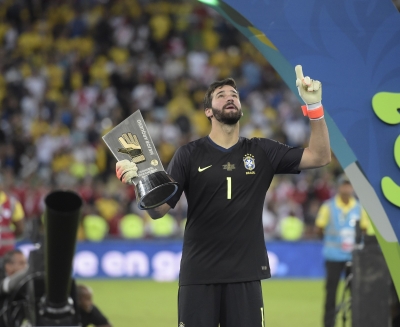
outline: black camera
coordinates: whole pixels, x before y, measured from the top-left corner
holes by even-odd
[[[20,282],[18,286],[4,301],[2,313],[2,322],[6,327],[22,326],[80,326],[80,320],[74,279],[72,277],[72,267],[76,244],[76,239],[83,200],[73,191],[53,191],[45,197],[44,228],[44,244],[35,250],[31,251],[29,258],[29,268],[26,277]]]

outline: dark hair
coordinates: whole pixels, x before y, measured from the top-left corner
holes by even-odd
[[[78,284],[76,285],[76,289],[77,297],[80,298],[81,298],[84,293],[87,292],[92,293],[91,289],[87,286],[82,284]]]
[[[212,96],[215,90],[226,85],[232,86],[237,91],[236,84],[233,78],[226,78],[226,79],[219,81],[213,82],[208,88],[205,95],[204,100],[204,110],[208,108],[211,108],[212,104]]]
[[[4,255],[3,260],[3,262],[4,266],[9,263],[12,263],[13,259],[13,256],[16,254],[23,254],[21,250],[17,249],[14,249],[9,251]]]

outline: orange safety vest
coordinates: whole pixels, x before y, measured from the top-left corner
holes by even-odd
[[[12,215],[14,208],[15,204],[15,200],[7,195],[6,199],[2,205],[0,205],[0,257],[1,257],[10,250],[14,249],[15,245],[15,238],[13,230],[11,228],[12,219]]]

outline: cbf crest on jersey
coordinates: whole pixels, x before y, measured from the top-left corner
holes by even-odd
[[[251,154],[246,154],[243,158],[244,165],[247,170],[249,170],[250,171],[245,173],[247,174],[254,174],[256,173],[252,171],[255,169],[255,159],[253,155]]]

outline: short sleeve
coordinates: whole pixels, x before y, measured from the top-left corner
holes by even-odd
[[[363,207],[361,207],[361,212],[360,225],[361,229],[368,230],[370,223],[370,221],[367,213]]]
[[[167,172],[178,184],[178,190],[172,198],[167,201],[167,204],[172,208],[174,208],[179,200],[186,186],[188,181],[189,171],[189,158],[190,154],[186,147],[184,146],[178,149],[175,153],[172,159],[167,168]]]
[[[317,227],[324,228],[328,225],[330,217],[330,210],[328,204],[324,203],[320,208],[317,215],[316,219],[315,224]]]
[[[302,148],[291,147],[276,141],[268,139],[260,139],[260,144],[266,153],[269,160],[276,174],[297,174],[300,172],[298,168],[303,154],[304,149]]]

